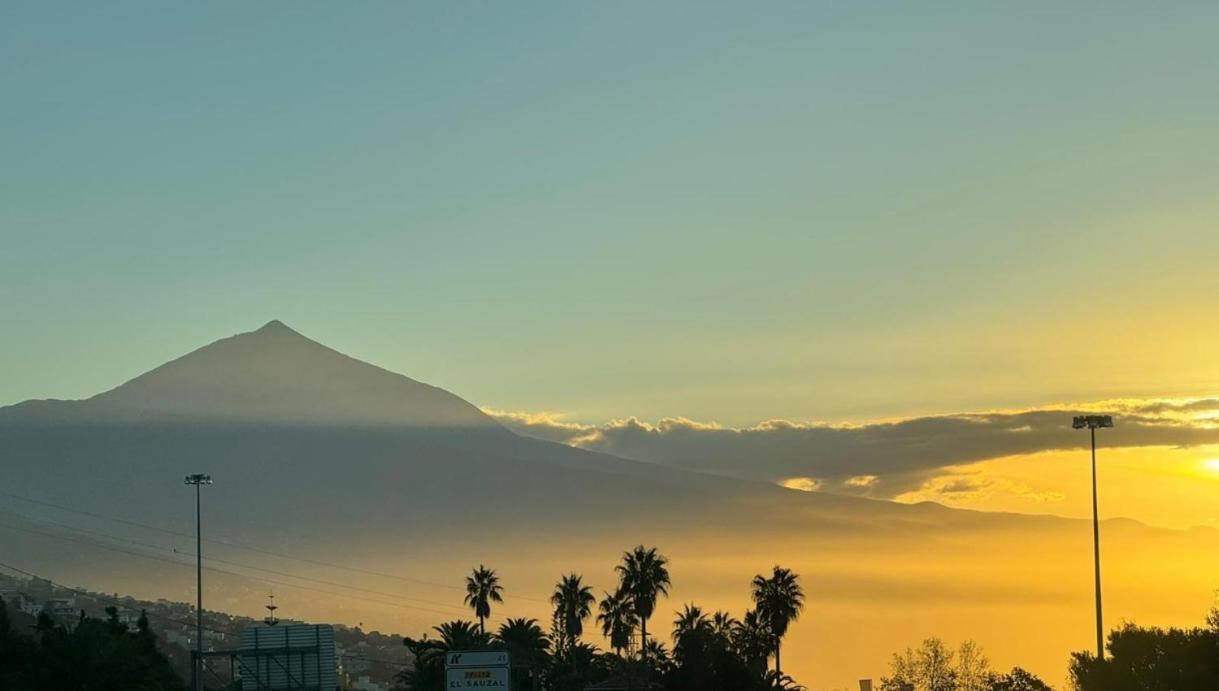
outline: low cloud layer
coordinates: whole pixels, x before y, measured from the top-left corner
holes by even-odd
[[[822,489],[881,497],[894,497],[923,487],[950,467],[1002,457],[1046,451],[1087,448],[1088,432],[1071,429],[1073,415],[1102,412],[1116,415],[1117,427],[1102,432],[1102,443],[1108,447],[1191,446],[1219,443],[1219,398],[1181,400],[1117,400],[1084,405],[1049,406],[1032,410],[944,415],[847,425],[770,420],[748,428],[735,428],[681,418],[664,418],[654,424],[632,418],[595,425],[566,422],[558,414],[487,411],[502,423],[521,434],[644,461],[810,489]],[[944,491],[970,490],[953,486]]]

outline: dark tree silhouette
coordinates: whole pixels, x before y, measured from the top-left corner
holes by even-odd
[[[551,664],[544,674],[545,688],[549,691],[582,691],[589,684],[605,680],[614,674],[622,661],[614,655],[600,653],[595,647],[585,643],[578,642],[564,651],[560,651],[552,660]]]
[[[681,648],[683,642],[701,642],[709,639],[713,632],[711,621],[707,617],[697,605],[690,603],[683,606],[683,610],[679,611],[673,625],[673,638],[675,645],[675,651]]]
[[[554,608],[554,620],[557,637],[556,648],[563,651],[578,642],[583,632],[583,622],[591,616],[596,599],[590,587],[583,584],[581,575],[572,573],[563,577],[556,586],[550,600]]]
[[[579,574],[564,574],[552,590],[553,638],[548,637],[536,619],[508,618],[491,637],[483,633],[492,602],[503,602],[497,573],[481,565],[466,579],[466,602],[480,618],[477,623],[463,620],[450,621],[434,628],[440,639],[404,640],[414,656],[413,666],[396,677],[400,690],[435,691],[443,689],[445,652],[453,650],[503,649],[511,655],[513,686],[523,690],[576,691],[607,681],[614,688],[634,686],[642,691],[659,685],[669,691],[760,691],[803,688],[780,671],[777,647],[789,624],[797,618],[805,600],[796,575],[778,566],[771,577],[758,576],[750,585],[757,606],[738,619],[724,611],[710,612],[691,602],[673,614],[672,651],[645,631],[661,596],[667,596],[671,585],[667,559],[655,549],[640,546],[624,553],[616,568],[620,584],[598,602]],[[603,653],[579,639],[596,602],[596,622],[614,653]],[[767,670],[769,655],[776,655],[776,671]]]
[[[715,634],[730,643],[733,633],[740,623],[727,612],[720,610],[714,613],[711,618],[711,625]]]
[[[667,568],[667,559],[659,554],[656,548],[649,548],[639,545],[631,551],[624,553],[622,563],[615,568],[620,578],[620,591],[629,597],[634,611],[639,619],[642,658],[646,668],[650,656],[647,638],[647,621],[654,612],[657,599],[661,595],[667,596],[671,580]]]
[[[418,640],[407,637],[402,641],[414,658],[412,667],[404,670],[394,677],[401,687],[415,691],[428,691],[444,689],[444,654],[451,650],[476,650],[486,648],[491,640],[475,623],[464,620],[455,620],[433,627],[433,631],[440,635],[440,640],[426,638]]]
[[[441,641],[447,650],[474,650],[486,648],[491,641],[490,637],[472,622],[464,620],[453,620],[433,628],[441,637]]]
[[[491,644],[508,651],[513,667],[513,688],[523,689],[527,688],[531,690],[537,688],[536,681],[550,660],[550,640],[535,619],[510,618],[500,626]]]
[[[1031,673],[1019,667],[1014,667],[1009,673],[995,676],[991,682],[991,691],[1054,691],[1051,687],[1042,680]]]
[[[752,594],[758,616],[765,624],[772,637],[775,662],[775,672],[782,678],[781,658],[780,653],[782,639],[791,623],[799,617],[804,605],[804,594],[799,582],[799,577],[790,570],[776,565],[770,578],[757,574],[752,583]]]
[[[479,620],[479,630],[485,634],[485,621],[491,614],[491,602],[503,603],[502,594],[503,590],[495,571],[480,565],[466,579],[466,594],[464,602],[471,607],[475,615]]]
[[[734,649],[750,668],[760,675],[765,673],[771,645],[772,636],[764,621],[759,617],[756,610],[748,610],[732,632],[732,641]]]
[[[668,648],[662,643],[653,639],[648,639],[647,643],[641,647],[641,661],[648,665],[648,669],[656,671],[662,679],[672,675],[676,668],[676,664]]]
[[[621,655],[630,649],[633,632],[640,622],[628,595],[620,591],[613,594],[606,593],[599,605],[599,613],[596,618],[601,627],[602,634],[608,639],[610,646],[617,654]]]
[[[129,631],[126,625],[119,622],[117,608],[106,608],[107,616],[104,620],[81,615],[71,630],[54,622],[49,616],[39,616],[33,639],[12,629],[4,603],[0,601],[0,689],[7,691],[60,691],[78,689],[93,691],[183,691],[183,682],[173,671],[167,659],[156,648],[156,638],[149,628],[146,616],[142,616],[137,631]]]
[[[1072,655],[1070,675],[1078,691],[1087,691],[1137,689],[1141,691],[1195,691],[1219,689],[1219,627],[1187,629],[1144,628],[1129,623],[1110,632],[1107,640],[1108,656],[1100,661],[1090,652],[1077,652]]]

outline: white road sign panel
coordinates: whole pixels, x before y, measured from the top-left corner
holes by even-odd
[[[446,668],[485,667],[509,667],[509,657],[507,652],[503,651],[453,651],[446,654]]]
[[[481,668],[465,667],[449,668],[446,673],[446,689],[498,689],[506,691],[509,687],[509,669],[505,667],[487,667]]]

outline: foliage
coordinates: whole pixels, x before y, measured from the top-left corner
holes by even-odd
[[[765,674],[772,636],[764,621],[760,618],[755,610],[748,610],[734,628],[731,636],[734,649],[737,653],[750,668],[759,674]]]
[[[776,689],[782,691],[806,691],[806,687],[797,683],[792,677],[777,671],[771,671],[766,674],[765,688],[770,689]]]
[[[639,545],[631,551],[624,553],[623,562],[616,567],[620,580],[619,592],[629,597],[634,613],[639,617],[641,650],[646,665],[649,655],[649,650],[647,638],[647,621],[653,614],[657,600],[660,595],[667,596],[671,582],[667,567],[667,559],[659,554],[656,548],[649,548]]]
[[[1072,655],[1070,674],[1074,684],[1081,691],[1103,690],[1108,691],[1195,691],[1219,689],[1219,627],[1214,626],[1213,616],[1209,628],[1179,629],[1144,628],[1129,623],[1109,633],[1107,644],[1109,655],[1102,661],[1088,652],[1077,652]]]
[[[599,652],[595,647],[585,643],[578,642],[561,651],[552,658],[551,664],[543,673],[544,687],[550,691],[582,691],[589,684],[604,681],[622,669],[623,660],[614,655]]]
[[[990,691],[992,687],[992,679],[993,675],[989,665],[989,661],[976,643],[970,640],[966,640],[959,647],[957,653],[957,664],[955,669],[956,691]]]
[[[492,642],[494,646],[507,650],[512,661],[512,688],[531,691],[538,688],[537,680],[550,661],[550,639],[540,627],[535,619],[510,618],[501,625]]]
[[[990,691],[1053,691],[1051,687],[1039,678],[1019,667],[1014,667],[1008,674],[992,676]]]
[[[458,649],[503,649],[510,653],[514,688],[556,691],[582,691],[586,686],[610,680],[635,679],[642,690],[651,682],[672,691],[772,691],[776,689],[799,691],[805,688],[779,671],[767,670],[768,656],[775,653],[776,643],[803,606],[803,595],[796,574],[776,566],[772,577],[755,579],[753,591],[759,607],[737,619],[723,611],[709,613],[693,602],[673,613],[672,649],[644,632],[647,621],[655,612],[657,601],[671,586],[667,560],[654,548],[638,547],[625,553],[616,570],[620,581],[614,593],[606,592],[599,603],[577,573],[562,575],[551,595],[553,640],[534,619],[506,619],[492,637],[482,633],[489,610],[479,609],[480,601],[503,602],[496,573],[482,565],[466,578],[466,604],[485,615],[482,622],[450,621],[433,628],[440,638],[404,639],[414,658],[413,666],[396,676],[397,688],[412,691],[441,691],[444,687],[445,652]],[[597,604],[596,621],[614,653],[604,653],[581,640],[584,622]]]
[[[445,654],[451,650],[475,650],[487,648],[492,639],[471,621],[455,620],[438,625],[432,629],[440,635],[440,640],[425,638],[419,640],[404,638],[404,644],[412,654],[413,660],[412,666],[398,673],[395,678],[400,687],[414,691],[431,690],[438,691],[444,687],[444,666]]]
[[[479,621],[479,630],[485,632],[485,619],[491,615],[491,602],[503,603],[502,597],[503,589],[495,572],[480,564],[466,579],[466,594],[464,602],[471,607]]]
[[[804,605],[804,594],[797,575],[788,569],[775,565],[770,579],[760,574],[754,577],[752,584],[752,594],[757,614],[760,620],[764,622],[771,636],[771,650],[775,658],[775,671],[782,677],[780,651],[782,639],[791,623],[799,617]]]
[[[557,649],[564,650],[578,642],[583,633],[583,622],[591,616],[593,605],[597,602],[590,586],[584,585],[580,575],[572,573],[562,577],[556,586],[550,600],[554,608],[554,627]]]
[[[610,646],[615,652],[621,655],[625,651],[630,652],[634,630],[639,624],[639,619],[628,595],[619,591],[612,594],[606,593],[599,605],[599,613],[596,618],[601,627],[602,634],[609,640]]]
[[[677,615],[674,624],[673,637],[674,641],[673,664],[665,679],[666,687],[676,689],[704,689],[708,691],[732,691],[754,687],[765,683],[758,668],[750,666],[734,647],[733,633],[737,622],[725,613],[719,612],[708,618],[697,605],[687,604]]]
[[[916,691],[956,691],[958,674],[954,664],[955,653],[938,638],[929,638],[924,641],[917,651],[909,648],[902,653],[894,654],[891,664],[891,676],[882,679],[880,687],[881,691],[900,691],[905,687],[912,687]]]
[[[903,652],[895,654],[890,664],[890,676],[882,678],[879,691],[902,691],[909,688],[915,691],[1052,691],[1051,687],[1034,675],[1018,667],[1007,674],[998,674],[991,670],[988,659],[976,643],[967,640],[955,651],[947,647],[939,638],[928,638],[916,650],[908,648]]]
[[[44,614],[39,619],[33,638],[13,630],[4,602],[0,600],[0,687],[6,691],[63,691],[73,689],[87,689],[91,691],[181,691],[185,688],[182,681],[173,671],[167,659],[156,648],[156,638],[149,626],[147,617],[142,615],[134,633],[118,620],[117,608],[106,608],[107,618],[103,620],[82,615],[72,628],[59,625]]]
[[[673,673],[677,668],[677,664],[667,647],[662,643],[653,638],[648,640],[641,648],[639,662],[647,668],[651,675],[663,678]]]

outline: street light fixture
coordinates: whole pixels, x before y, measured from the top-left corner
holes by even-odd
[[[1099,527],[1097,503],[1096,433],[1097,428],[1110,428],[1114,426],[1112,416],[1106,415],[1086,415],[1073,417],[1073,429],[1089,429],[1091,438],[1092,497],[1093,511],[1094,556],[1096,625],[1097,651],[1098,660],[1104,660],[1104,640],[1102,620],[1102,606],[1099,537]]]
[[[203,613],[202,598],[202,562],[201,539],[201,486],[213,484],[211,476],[206,474],[192,474],[186,476],[183,484],[196,486],[196,516],[197,538],[197,626],[195,646],[195,652],[192,662],[192,686],[195,691],[202,691],[202,676],[200,667],[202,662]]]

